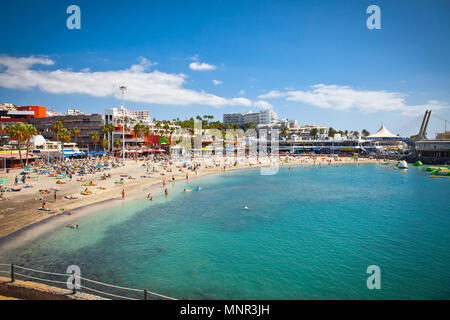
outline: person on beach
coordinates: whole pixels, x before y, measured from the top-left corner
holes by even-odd
[[[13,184],[17,185],[18,183],[18,178],[16,175],[15,179],[15,183]]]
[[[166,198],[168,195],[168,190],[166,187],[164,191],[165,193]]]
[[[152,201],[153,199],[152,195],[151,194],[150,192],[148,195],[148,199]]]
[[[173,174],[172,179],[173,183],[175,180],[175,176]]]
[[[57,195],[56,194],[56,189],[54,192],[54,202],[56,202]]]
[[[188,174],[187,172],[185,176],[186,178],[187,181],[189,179]]]
[[[166,180],[164,177],[162,184],[163,182],[163,187],[167,186],[166,185]]]
[[[122,193],[122,200],[126,199],[125,198],[125,191],[123,188]]]

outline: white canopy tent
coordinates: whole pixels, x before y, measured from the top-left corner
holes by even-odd
[[[385,127],[383,123],[382,124],[380,128],[377,132],[373,134],[368,136],[368,138],[398,138],[398,136],[393,134]]]

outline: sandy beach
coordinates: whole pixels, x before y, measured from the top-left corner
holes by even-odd
[[[169,161],[150,162],[142,159],[137,161],[133,160],[127,160],[126,165],[95,173],[82,176],[76,175],[71,178],[58,179],[47,174],[30,173],[27,177],[26,185],[19,181],[16,186],[14,182],[16,176],[20,179],[22,170],[11,170],[8,174],[2,173],[0,177],[8,180],[3,184],[4,188],[18,188],[29,184],[30,188],[22,188],[20,192],[3,192],[4,200],[0,201],[0,238],[10,235],[28,226],[42,222],[54,216],[76,216],[83,208],[92,207],[97,204],[110,205],[118,201],[126,201],[147,196],[149,192],[164,191],[163,182],[165,178],[167,186],[175,176],[175,181],[185,181],[187,173],[190,180],[212,174],[221,174],[231,171],[264,166],[268,163],[250,164],[246,161],[241,161],[236,165],[227,165],[224,172],[224,166],[213,165],[209,162],[202,162],[196,173],[188,168],[183,166],[183,162],[169,164]],[[279,162],[280,166],[306,165],[318,165],[355,163],[354,158],[340,157],[336,159],[319,157],[315,159],[310,157],[287,157],[281,156]],[[356,163],[376,163],[378,160],[366,159],[358,159]],[[38,210],[42,205],[43,199],[50,211],[44,211]],[[84,195],[80,194],[87,189],[92,194]],[[42,194],[39,190],[49,190],[49,194]],[[54,192],[51,188],[57,188],[55,202]],[[122,190],[125,190],[125,199],[122,199]],[[111,174],[107,179],[101,177],[106,174]],[[92,182],[92,187],[84,184]],[[123,183],[115,183],[122,179]],[[75,198],[68,200],[67,196]],[[156,166],[153,173],[152,166]]]

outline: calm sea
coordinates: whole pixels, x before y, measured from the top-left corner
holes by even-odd
[[[199,179],[186,186],[184,182],[170,187],[167,199],[160,193],[154,195],[156,201],[150,202],[144,197],[76,220],[81,229],[75,230],[62,227],[11,253],[0,253],[0,262],[12,262],[39,269],[64,272],[70,264],[80,265],[82,276],[104,282],[135,288],[144,288],[172,297],[188,299],[450,299],[450,179],[431,179],[424,168],[410,168],[407,174],[383,169],[374,165],[327,165],[319,169],[311,166],[280,169],[275,176],[261,176],[258,170],[239,171]],[[366,268],[375,264],[381,269],[381,290],[368,290]],[[197,185],[203,187],[200,192],[193,191]],[[193,192],[183,193],[183,188],[191,188]]]

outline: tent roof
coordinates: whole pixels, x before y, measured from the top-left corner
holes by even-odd
[[[385,127],[383,123],[382,124],[379,130],[375,133],[367,137],[370,138],[382,138],[399,137],[393,134]]]

